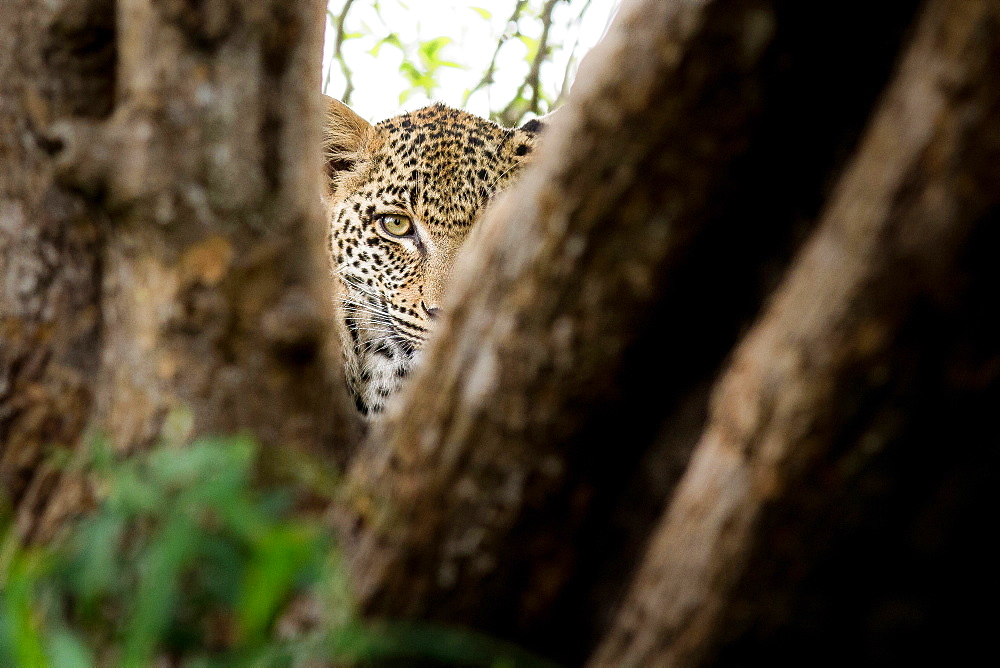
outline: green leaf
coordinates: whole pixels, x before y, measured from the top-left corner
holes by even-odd
[[[162,531],[139,558],[143,566],[126,628],[122,664],[129,666],[139,666],[148,665],[170,622],[181,593],[180,576],[185,564],[192,555],[198,538],[196,528],[182,508],[172,513]]]
[[[535,59],[539,46],[539,40],[522,34],[518,34],[517,37],[527,48],[527,53],[525,59],[529,64]]]
[[[6,573],[3,595],[0,599],[0,625],[7,628],[0,629],[0,635],[6,636],[2,645],[11,645],[6,649],[11,653],[14,665],[33,666],[47,666],[42,633],[43,629],[43,619],[35,605],[35,590],[43,570],[43,558],[40,552],[30,551],[17,554]]]
[[[316,569],[316,556],[321,554],[317,533],[308,527],[300,526],[273,527],[255,540],[254,551],[242,590],[243,597],[239,607],[239,621],[245,640],[256,643],[264,639],[267,630],[279,610],[279,606],[291,597],[294,586],[307,568]]]
[[[438,54],[441,49],[453,41],[451,38],[442,36],[430,40],[421,44],[418,50],[421,57],[426,59],[431,62],[436,62],[438,59]]]
[[[412,89],[421,88],[430,96],[436,86],[436,81],[431,74],[420,71],[415,65],[408,61],[404,61],[400,66],[400,72],[408,79]]]
[[[162,487],[151,485],[147,476],[141,474],[135,462],[131,461],[121,466],[114,476],[106,499],[107,507],[110,511],[129,517],[157,511],[167,502]]]
[[[492,13],[484,8],[478,7],[469,7],[469,9],[479,14],[483,19],[488,20],[492,19]]]
[[[94,657],[87,646],[78,636],[67,629],[58,629],[51,633],[47,643],[48,656],[51,661],[50,665],[54,668],[87,668],[95,665]]]
[[[387,44],[405,52],[405,50],[397,34],[392,33],[377,42],[369,52],[372,56],[377,58],[382,46]]]
[[[75,536],[71,566],[68,570],[67,577],[79,599],[80,611],[82,615],[89,617],[96,616],[100,599],[116,589],[121,582],[121,565],[118,558],[121,548],[121,538],[125,528],[124,518],[116,512],[104,512],[81,525]]]

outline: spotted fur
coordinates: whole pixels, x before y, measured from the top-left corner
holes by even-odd
[[[535,120],[518,129],[507,129],[474,115],[438,104],[370,125],[341,103],[329,100],[325,147],[329,184],[327,200],[331,255],[337,287],[336,325],[341,339],[347,380],[359,411],[367,416],[380,412],[415,364],[434,324],[456,255],[492,196],[511,183],[530,155],[543,124]],[[406,215],[413,223],[412,235],[401,238],[390,235],[379,222],[384,214]]]

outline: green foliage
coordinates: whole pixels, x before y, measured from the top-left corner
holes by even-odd
[[[410,86],[401,91],[399,98],[401,105],[415,90],[421,90],[429,97],[433,96],[439,84],[439,70],[445,67],[459,69],[464,69],[463,65],[441,57],[441,50],[454,40],[447,37],[438,37],[425,41],[420,41],[413,45],[404,45],[396,33],[392,33],[380,40],[370,53],[376,57],[380,48],[384,43],[398,48],[404,57],[398,69]]]
[[[353,615],[342,559],[321,519],[295,512],[290,489],[260,489],[254,483],[254,472],[260,465],[256,446],[245,437],[202,439],[185,446],[172,440],[144,454],[119,460],[104,442],[96,443],[84,468],[98,493],[98,507],[72,525],[57,549],[25,548],[18,545],[10,518],[0,517],[0,589],[0,665],[72,667],[100,665],[145,666],[164,656],[184,666],[341,664],[400,657],[481,665],[539,665],[538,660],[492,639],[448,628],[402,624],[365,625]],[[184,417],[173,416],[166,431],[179,435],[187,431]],[[279,626],[304,630],[278,632]]]
[[[584,19],[611,11],[613,0],[509,0],[486,8],[473,0],[405,3],[397,0],[361,4],[352,0],[330,0],[327,40],[330,47],[324,91],[352,105],[354,93],[362,100],[358,112],[373,119],[397,114],[399,105],[435,100],[462,107],[471,105],[477,113],[486,113],[506,125],[517,125],[530,115],[543,115],[561,104],[569,90],[580,54],[595,39],[591,20],[583,31]]]

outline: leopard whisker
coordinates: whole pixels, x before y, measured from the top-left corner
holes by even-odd
[[[347,286],[351,287],[364,294],[380,297],[381,299],[382,296],[377,289],[372,286],[367,285],[363,280],[355,276],[344,273],[340,270],[339,275],[340,280],[344,282]]]
[[[343,303],[341,306],[344,311],[367,314],[384,319],[388,322],[388,318],[384,312],[367,305],[348,303]]]
[[[363,353],[375,348],[379,344],[387,341],[391,341],[394,334],[387,334],[382,336],[373,338],[363,343],[358,347],[358,352]]]
[[[498,182],[506,175],[512,170],[520,166],[520,163],[514,163],[501,172],[493,181],[489,187],[492,191]]]

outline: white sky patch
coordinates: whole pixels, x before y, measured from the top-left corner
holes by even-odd
[[[487,68],[499,41],[508,30],[507,21],[516,5],[514,0],[383,0],[378,3],[361,0],[352,5],[345,26],[345,33],[359,35],[344,41],[343,54],[351,70],[355,89],[350,104],[365,119],[376,121],[438,101],[487,117],[490,111],[502,109],[513,97],[529,71],[528,46],[520,38],[508,39],[499,53],[493,85],[474,94],[463,104],[464,95],[479,82]],[[556,5],[548,44],[553,47],[552,59],[543,66],[541,73],[542,88],[553,98],[557,95],[574,46],[577,62],[602,36],[617,0],[591,0],[582,20],[577,20],[589,0],[570,0]],[[404,53],[391,43],[378,43],[395,32],[404,46],[441,37],[452,40],[439,51],[440,60],[461,64],[463,68],[439,67],[436,76],[438,85],[429,97],[423,90],[415,90],[401,102],[399,94],[411,85],[400,69]],[[324,92],[335,97],[342,96],[346,82],[337,63],[332,60],[336,27],[330,21],[330,14],[338,16],[345,0],[332,0],[329,5],[323,72]],[[537,39],[542,31],[541,20],[521,20],[521,26],[528,38]],[[543,4],[542,0],[530,0],[529,5],[536,16]],[[420,67],[415,49],[409,57]]]

